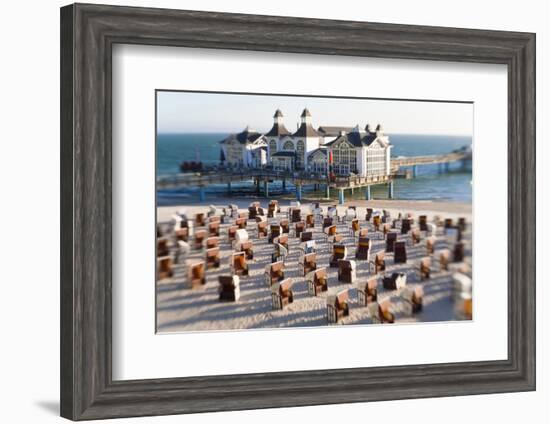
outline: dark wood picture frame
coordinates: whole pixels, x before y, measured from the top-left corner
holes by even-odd
[[[75,420],[298,406],[535,390],[535,34],[525,33],[234,14],[76,4],[61,8],[61,391],[61,416]],[[115,43],[247,50],[503,64],[508,67],[508,360],[253,374],[123,381],[112,381],[111,323],[112,315],[111,292],[112,161],[111,132],[111,51]]]

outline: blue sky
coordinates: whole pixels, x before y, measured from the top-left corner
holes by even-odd
[[[368,123],[375,127],[380,122],[387,133],[429,134],[454,135],[473,135],[473,105],[460,103],[405,101],[398,100],[352,99],[233,94],[161,91],[157,93],[157,120],[159,133],[210,132],[238,132],[248,125],[259,132],[266,132],[272,127],[274,111],[278,108],[283,112],[285,125],[290,130],[295,130],[303,108],[307,107],[311,111],[313,125],[352,126],[359,124],[364,127]]]

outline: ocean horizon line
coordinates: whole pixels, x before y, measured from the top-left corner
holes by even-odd
[[[411,136],[434,137],[444,137],[467,138],[473,138],[473,135],[469,134],[449,134],[437,133],[439,134],[431,133],[430,134],[424,133],[418,133],[396,132],[391,133],[389,132],[385,132],[385,135],[390,136],[399,136],[404,135]],[[175,135],[191,135],[195,134],[204,135],[208,134],[212,135],[216,134],[233,134],[238,133],[243,130],[229,131],[224,131],[220,130],[214,131],[189,131],[181,132],[183,131],[173,132],[157,132],[156,135],[158,136]],[[263,132],[258,130],[259,134],[267,133],[269,129]]]

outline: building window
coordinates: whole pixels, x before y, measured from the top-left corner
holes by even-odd
[[[303,168],[304,164],[304,152],[305,148],[304,143],[302,140],[298,140],[296,146],[296,167],[300,169]]]
[[[386,174],[386,149],[367,149],[366,154],[366,176],[380,176]]]
[[[357,172],[356,155],[355,150],[350,148],[346,143],[342,143],[333,150],[333,169],[336,174],[348,174],[351,172]]]
[[[226,149],[227,155],[226,159],[229,164],[235,165],[242,164],[243,162],[243,151],[241,145],[238,143],[232,142],[227,145]]]
[[[271,140],[269,146],[270,151],[270,155],[271,155],[277,152],[277,144],[275,140]]]
[[[287,140],[284,144],[283,149],[289,151],[294,151],[294,145],[292,141],[291,140]]]
[[[292,168],[292,162],[290,158],[275,158],[273,164],[275,169],[278,170],[291,170]]]
[[[325,174],[326,172],[326,167],[327,165],[325,156],[321,154],[317,154],[319,155],[311,156],[308,163],[308,165],[309,169],[314,172],[319,173]]]

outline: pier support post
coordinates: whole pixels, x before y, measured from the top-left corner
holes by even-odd
[[[441,174],[443,173],[443,165],[444,164],[440,163],[438,165],[438,173]]]
[[[230,195],[231,195],[232,190],[231,183],[232,182],[228,182],[227,185],[227,194]]]
[[[264,180],[264,194],[266,198],[269,197],[269,191],[268,180],[266,180],[268,179]]]
[[[302,199],[302,186],[300,185],[296,185],[296,197],[297,201],[301,201]]]
[[[286,189],[286,179],[283,179],[282,181],[282,185],[283,193]]]
[[[343,189],[339,189],[339,204],[342,205],[345,203],[344,189],[343,191]]]
[[[199,199],[201,202],[205,201],[205,188],[201,186],[199,189]]]
[[[413,165],[412,170],[412,174],[413,178],[416,178],[417,176],[417,165]]]
[[[444,165],[445,172],[448,173],[450,170],[450,163],[448,162],[447,161]]]
[[[394,190],[393,181],[390,181],[388,184],[388,197],[389,199],[393,199],[394,197]]]
[[[365,200],[371,200],[371,186],[369,185],[367,186],[366,187],[365,196]]]
[[[328,184],[326,184],[326,198],[329,199],[330,197],[330,185]]]

